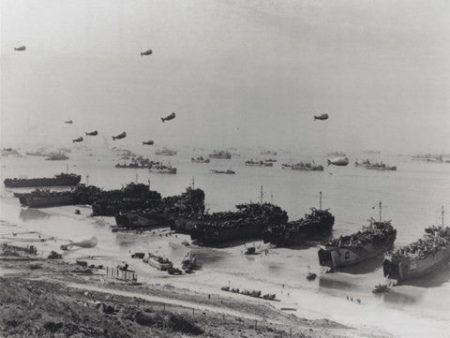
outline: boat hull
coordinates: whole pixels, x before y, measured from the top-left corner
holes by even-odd
[[[422,277],[434,271],[448,263],[450,258],[450,248],[446,248],[441,250],[440,250],[433,254],[430,254],[423,258],[414,257],[412,258],[405,258],[398,260],[396,260],[389,256],[384,259],[383,267],[384,276],[398,281],[399,282]]]

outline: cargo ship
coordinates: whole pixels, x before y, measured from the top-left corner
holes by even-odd
[[[202,156],[200,156],[195,158],[193,157],[191,158],[191,162],[194,163],[210,163],[210,159],[209,158],[205,158]]]
[[[247,160],[246,162],[245,160],[245,165],[248,166],[266,167],[273,167],[273,162],[271,161],[264,161],[260,160],[260,161],[251,160]]]
[[[270,225],[264,235],[264,241],[269,242],[278,246],[293,246],[302,244],[309,240],[320,239],[326,236],[330,235],[335,219],[333,215],[328,210],[323,210],[321,201],[320,204],[319,209],[311,208],[311,213],[298,220],[282,224],[276,224]]]
[[[177,153],[177,151],[166,148],[162,148],[164,149],[158,150],[155,153],[155,155],[162,156],[175,156]]]
[[[147,158],[143,158],[142,156],[137,156],[139,157],[132,157],[128,162],[118,163],[114,166],[117,168],[121,168],[140,169],[146,169],[151,167],[155,165],[159,165],[162,163],[155,161],[153,161]]]
[[[443,226],[432,226],[425,229],[425,235],[419,240],[408,245],[395,250],[387,254],[383,263],[383,270],[384,276],[395,280],[399,283],[411,279],[419,278],[427,275],[448,263],[450,258],[450,227]]]
[[[154,165],[149,167],[149,171],[154,173],[165,174],[176,174],[177,172],[177,168],[173,167],[170,165],[164,165],[160,163]]]
[[[250,203],[236,205],[237,211],[221,212],[206,214],[199,218],[192,221],[194,226],[190,232],[191,238],[201,245],[211,246],[212,245],[224,245],[230,242],[237,241],[245,241],[257,239],[262,239],[264,233],[269,225],[276,223],[285,223],[289,220],[286,211],[277,206],[270,203]]]
[[[391,224],[391,221],[382,221],[381,216],[381,201],[379,205],[380,211],[379,222],[371,219],[369,227],[363,227],[363,230],[347,236],[341,236],[326,243],[318,252],[319,260],[320,265],[329,267],[333,270],[337,268],[353,265],[368,259],[376,257],[384,254],[391,249],[396,238],[396,231]]]
[[[216,151],[216,149],[213,153],[209,154],[209,158],[218,159],[231,159],[232,155],[229,151]]]
[[[366,161],[359,162],[355,162],[355,166],[358,167],[362,167],[366,169],[372,170],[387,171],[396,171],[398,167],[394,166],[386,165],[385,163],[381,162],[370,162],[370,160],[364,160]]]
[[[211,173],[216,174],[235,174],[236,172],[230,169],[225,170],[221,170],[213,169],[212,168]]]
[[[289,169],[299,171],[323,171],[324,169],[325,168],[321,165],[317,165],[313,162],[314,163],[308,163],[301,162],[292,164],[287,163],[283,163],[282,166],[283,169]]]
[[[81,175],[61,173],[52,178],[31,178],[33,179],[19,178],[5,179],[4,182],[5,187],[11,188],[28,187],[37,187],[60,186],[75,186],[79,184],[81,180]]]

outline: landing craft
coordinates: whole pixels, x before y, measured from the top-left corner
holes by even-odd
[[[143,145],[153,145],[154,143],[154,141],[152,140],[148,140],[150,141],[143,141]]]
[[[150,49],[148,50],[147,50],[143,52],[140,53],[141,56],[148,56],[152,54],[152,50]]]
[[[84,140],[83,137],[79,137],[75,139],[73,139],[73,143],[83,142],[82,141]]]
[[[74,122],[72,120],[68,120],[63,122],[66,124],[71,124]]]
[[[314,121],[317,120],[327,120],[329,118],[328,114],[322,114],[318,116],[314,116]]]
[[[16,51],[25,51],[26,50],[26,46],[21,46],[13,49]]]
[[[96,136],[98,135],[98,131],[96,129],[95,131],[89,132],[85,132],[86,136]]]
[[[346,157],[337,157],[339,158],[328,159],[328,167],[329,165],[342,166],[347,166],[349,163],[349,159]]]
[[[112,136],[113,141],[114,140],[119,139],[119,140],[124,138],[128,135],[127,134],[126,132],[123,132],[121,133],[116,136]]]
[[[74,246],[76,246],[82,248],[93,248],[97,245],[98,241],[96,237],[93,237],[87,240],[83,240],[78,242],[69,241],[69,244],[61,245],[61,250],[65,250],[65,251],[70,249]]]
[[[162,122],[169,121],[175,118],[176,116],[175,112],[172,112],[172,113],[165,117],[163,117],[161,118]]]

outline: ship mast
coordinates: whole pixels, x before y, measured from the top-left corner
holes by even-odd
[[[319,210],[322,210],[322,192],[320,192],[319,195]]]
[[[149,178],[148,181],[148,188],[150,192],[151,190],[151,189],[150,186],[151,188],[150,180]]]
[[[137,184],[138,182],[138,177],[139,177],[137,172],[136,171],[135,178]]]
[[[86,175],[86,186],[89,186],[89,175]]]
[[[263,204],[264,194],[263,187],[261,184],[260,189],[260,204]]]
[[[382,201],[379,201],[379,222],[382,222]]]
[[[191,188],[194,189],[195,189],[195,179],[193,175],[192,180]]]

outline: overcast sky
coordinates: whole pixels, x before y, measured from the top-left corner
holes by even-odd
[[[346,0],[341,1],[195,0],[154,1],[144,0],[1,0],[1,146],[13,146],[41,142],[71,145],[71,140],[86,131],[96,129],[109,139],[112,134],[127,130],[129,143],[153,138],[156,143],[216,146],[262,146],[326,151],[375,149],[403,152],[429,151],[450,152],[450,1]],[[163,125],[158,118],[173,111],[177,112],[177,119]],[[313,114],[328,113],[331,118],[325,122],[313,122]],[[138,53],[151,47],[153,56],[143,58]],[[13,46],[27,45],[26,52],[15,52]],[[75,123],[70,126],[62,124],[67,118]]]

